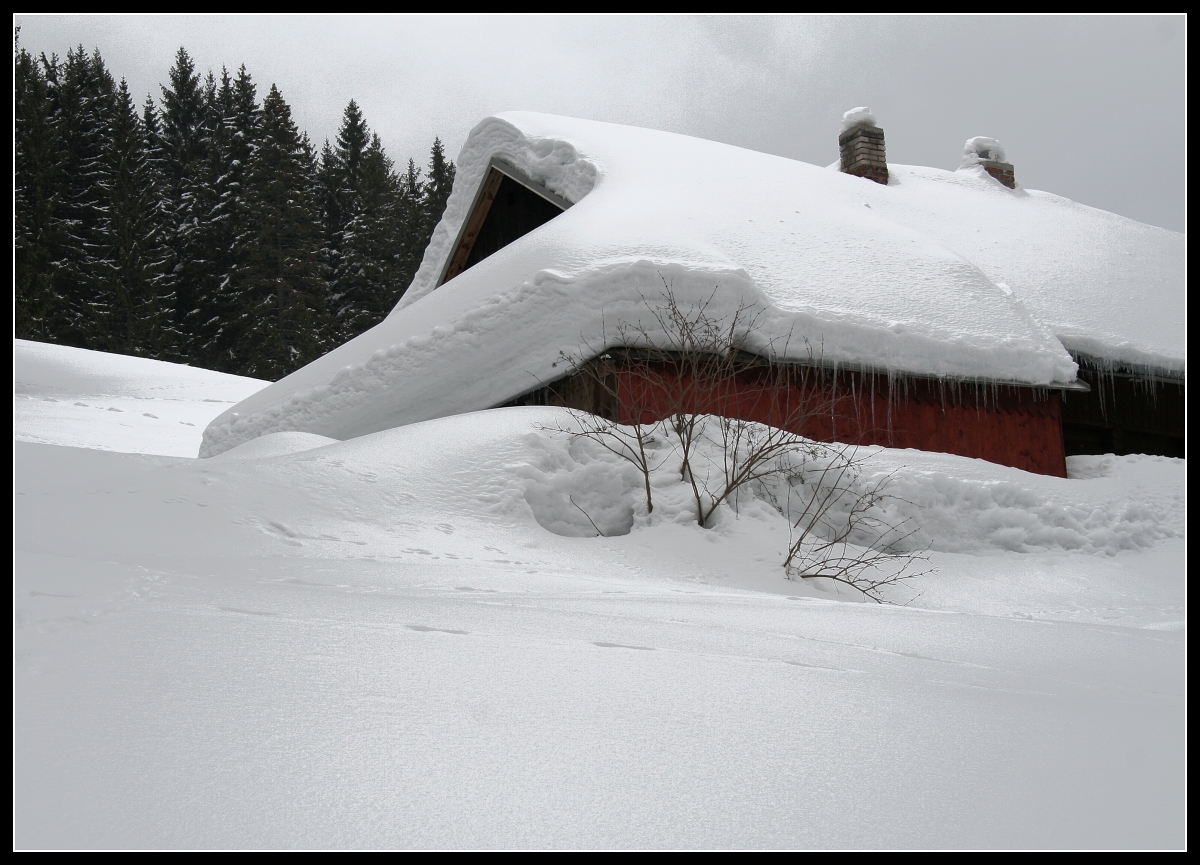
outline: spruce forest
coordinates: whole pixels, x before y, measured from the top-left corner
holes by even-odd
[[[262,99],[244,64],[235,74],[199,74],[186,50],[180,48],[157,103],[151,96],[139,107],[123,79],[115,84],[98,51],[70,50],[65,57],[35,57],[18,45],[15,58],[15,334],[19,338],[177,362],[268,380],[278,379],[383,320],[410,283],[452,188],[455,170],[436,138],[424,173],[412,160],[399,172],[353,100],[346,107],[336,141],[317,148],[295,124],[288,104],[274,84]]]

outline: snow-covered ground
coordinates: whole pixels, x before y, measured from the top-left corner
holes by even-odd
[[[267,382],[169,363],[20,340],[14,340],[14,438],[18,440],[125,452],[194,457],[199,449],[204,428],[214,416],[266,386]]]
[[[875,605],[783,578],[787,523],[763,503],[747,502],[706,531],[689,522],[686,498],[667,472],[657,480],[655,517],[647,517],[624,467],[542,428],[569,421],[556,409],[502,409],[435,420],[339,442],[299,432],[264,436],[211,459],[193,459],[202,424],[264,383],[152,362],[17,342],[15,412],[15,843],[20,847],[156,846],[1179,847],[1184,844],[1185,462],[1149,457],[1072,458],[1069,480],[1038,476],[974,460],[910,451],[875,451],[877,471],[899,468],[902,515],[918,520],[939,572],[916,583],[911,606]],[[610,535],[597,538],[571,498]]]

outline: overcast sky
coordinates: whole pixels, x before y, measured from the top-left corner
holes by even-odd
[[[840,114],[857,105],[872,107],[885,131],[889,162],[957,168],[964,139],[981,134],[1001,139],[1020,183],[1173,230],[1184,230],[1185,57],[1186,23],[1182,16],[1154,17],[391,17],[44,16],[17,14],[21,44],[31,51],[64,54],[72,45],[99,49],[114,77],[125,77],[139,100],[158,91],[179,46],[186,46],[201,71],[245,64],[263,92],[274,81],[293,108],[298,123],[317,142],[333,137],[347,101],[354,97],[398,164],[413,155],[421,165],[436,134],[455,155],[472,126],[487,114],[507,110],[540,111],[675,131],[824,165],[836,160]]]

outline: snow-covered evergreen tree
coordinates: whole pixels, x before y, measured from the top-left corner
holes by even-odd
[[[177,53],[175,63],[168,74],[169,86],[162,86],[161,139],[165,188],[165,237],[169,251],[167,270],[168,283],[174,295],[175,318],[180,327],[181,340],[176,349],[181,360],[189,360],[194,348],[189,325],[197,318],[196,291],[199,276],[195,267],[194,233],[203,207],[196,202],[199,175],[205,155],[205,127],[206,113],[204,85],[185,49],[181,47]]]
[[[321,350],[320,332],[324,286],[319,259],[321,234],[316,197],[316,169],[311,151],[300,134],[278,89],[273,85],[263,102],[260,141],[253,155],[249,175],[249,227],[237,251],[237,278],[244,287],[245,304],[237,321],[238,339],[236,350],[242,374],[274,380],[312,360]]]
[[[61,143],[61,191],[54,217],[62,243],[52,267],[53,292],[57,307],[51,319],[57,342],[88,348],[102,344],[112,306],[104,291],[104,275],[107,271],[106,247],[101,236],[107,205],[105,166],[108,129],[113,110],[115,86],[98,53],[88,55],[81,46],[70,51],[61,67],[51,63],[46,69],[51,88],[54,121]]]
[[[62,187],[62,155],[61,140],[54,122],[51,92],[45,69],[57,61],[39,60],[18,46],[14,62],[14,291],[15,335],[20,338],[52,342],[58,341],[56,314],[61,305],[53,279],[62,244],[61,225],[55,216],[61,201]]]
[[[204,131],[204,158],[193,181],[192,210],[195,219],[187,238],[192,259],[189,269],[194,278],[192,309],[184,324],[191,337],[193,362],[210,368],[233,372],[240,368],[236,352],[237,334],[233,324],[245,304],[236,272],[235,251],[244,243],[249,220],[245,178],[258,135],[259,114],[254,85],[243,65],[235,81],[223,68],[219,86],[213,80],[207,91]]]
[[[185,49],[178,50],[159,106],[149,96],[139,117],[125,83],[115,85],[98,52],[71,49],[65,60],[32,56],[17,44],[14,59],[15,326],[18,336],[201,365],[230,372],[276,377],[381,321],[410,283],[453,184],[454,169],[436,140],[426,179],[411,158],[400,175],[355,101],[348,103],[334,146],[326,142],[319,155],[292,121],[289,108],[275,89],[268,119],[247,69],[202,77]]]
[[[348,223],[342,233],[340,255],[334,278],[338,291],[337,323],[340,341],[348,340],[378,323],[395,304],[400,291],[395,284],[402,264],[402,216],[399,181],[377,135],[374,135],[362,158],[357,191]]]
[[[421,177],[421,169],[417,167],[414,160],[410,158],[405,172],[399,179],[400,220],[399,233],[402,242],[400,274],[397,289],[397,299],[404,293],[420,265],[433,230],[426,217],[425,198],[425,185]]]
[[[125,354],[159,357],[169,345],[172,338],[170,296],[162,291],[166,251],[163,241],[160,192],[147,151],[147,135],[123,78],[116,95],[104,166],[107,201],[100,234],[104,248],[102,285],[108,311],[103,339],[92,347]]]
[[[435,141],[431,149],[429,169],[424,191],[424,209],[425,223],[422,235],[426,245],[442,215],[453,187],[455,168],[453,162],[446,159],[443,146],[439,138],[435,136]]]

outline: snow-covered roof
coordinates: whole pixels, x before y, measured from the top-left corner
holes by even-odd
[[[711,315],[749,303],[762,312],[760,338],[805,359],[813,351],[824,363],[903,374],[1052,385],[1073,382],[1077,370],[1068,349],[1100,360],[1181,374],[1184,368],[1184,236],[1041,192],[1003,186],[977,165],[952,171],[890,164],[887,186],[806,163],[671,133],[533,113],[509,113],[487,118],[472,130],[457,161],[456,185],[411,286],[386,321],[220,415],[206,431],[202,455],[216,453],[267,432],[298,430],[341,438],[503,403],[563,374],[559,355],[603,348],[614,340],[616,322],[647,323],[646,301],[667,286],[682,302],[712,297]],[[574,206],[556,218],[438,286],[481,185],[496,157]]]

